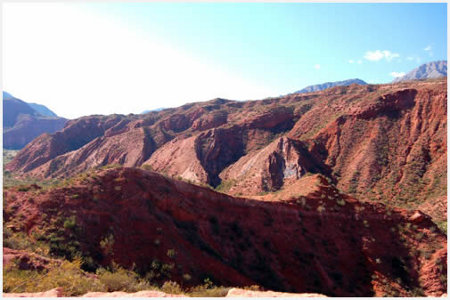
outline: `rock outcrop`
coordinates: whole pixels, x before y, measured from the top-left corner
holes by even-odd
[[[161,291],[151,290],[138,291],[140,292],[130,293],[118,291],[114,292],[89,292],[79,297],[96,298],[101,298],[105,297],[108,298],[112,297],[129,298],[134,298],[171,297],[169,298],[178,297],[187,297],[186,295],[180,294],[168,294]],[[327,297],[320,294],[303,293],[299,294],[293,293],[285,293],[270,291],[255,291],[236,288],[230,289],[225,297],[241,298],[254,297],[270,297],[268,298],[277,297],[295,297],[299,298],[308,297]],[[4,293],[3,296],[8,297],[63,297],[63,292],[59,287],[50,291],[33,293]]]
[[[315,159],[307,149],[307,145],[299,141],[284,137],[277,139],[261,150],[253,151],[242,157],[223,172],[220,175],[224,183],[231,183],[227,192],[233,194],[255,195],[261,192],[277,191],[282,188],[285,183],[288,185],[304,176],[307,172],[324,174],[329,175],[330,172],[325,165]]]
[[[29,251],[11,249],[3,246],[3,268],[7,271],[12,264],[17,265],[18,269],[23,270],[33,270],[42,271],[49,268],[52,265],[60,265],[60,260],[51,259],[34,253],[27,252]]]
[[[306,298],[313,297],[325,297],[327,296],[321,294],[305,293],[285,293],[270,291],[257,291],[235,288],[233,288],[228,291],[226,297],[236,297],[240,298],[255,297],[262,297],[266,298],[266,297],[270,298],[275,297],[294,297],[299,298],[308,297]]]
[[[4,297],[13,298],[32,297],[47,298],[60,297],[64,297],[63,290],[60,288],[56,288],[51,290],[43,292],[39,292],[31,293],[33,292],[27,293],[3,293],[2,296]]]

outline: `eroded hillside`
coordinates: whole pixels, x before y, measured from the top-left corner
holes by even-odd
[[[119,168],[86,173],[57,187],[43,189],[38,186],[7,188],[4,194],[5,204],[4,215],[5,227],[13,234],[24,233],[33,240],[48,244],[50,255],[72,259],[83,256],[83,268],[91,271],[114,262],[127,268],[134,267],[139,274],[156,282],[171,279],[187,286],[202,283],[206,277],[218,284],[229,286],[245,286],[257,284],[266,289],[291,292],[315,292],[331,296],[416,295],[440,295],[446,292],[446,237],[427,216],[420,212],[386,208],[381,204],[362,203],[340,192],[321,175],[309,175],[302,178],[309,191],[302,196],[279,202],[236,198],[184,182],[173,180],[155,173],[133,168]]]
[[[342,190],[360,199],[388,203],[398,206],[413,208],[419,207],[442,223],[446,218],[446,153],[447,97],[446,78],[437,80],[379,85],[355,85],[331,88],[324,91],[290,95],[256,101],[241,102],[217,99],[208,102],[187,104],[181,107],[140,115],[89,116],[70,121],[63,130],[51,135],[44,135],[31,142],[6,168],[17,176],[30,176],[44,178],[61,178],[110,164],[118,164],[129,167],[145,165],[158,172],[186,180],[212,186],[233,195],[253,197],[287,188],[308,173],[319,173],[330,178]]]

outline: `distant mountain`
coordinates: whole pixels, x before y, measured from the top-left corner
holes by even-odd
[[[28,103],[29,106],[39,113],[44,116],[53,117],[58,117],[56,114],[45,106],[40,104],[34,103]]]
[[[307,86],[303,89],[296,92],[294,93],[305,93],[319,91],[327,89],[332,87],[339,86],[347,86],[353,84],[365,85],[368,84],[364,81],[360,79],[348,79],[348,80],[332,82],[328,82],[320,84]]]
[[[166,108],[155,108],[157,109],[145,110],[139,114],[145,114],[151,112],[158,112],[163,110]]]
[[[7,92],[3,92],[3,147],[6,149],[20,149],[36,137],[44,133],[53,133],[62,129],[67,121],[67,119],[61,118],[45,106],[33,103],[31,104],[16,98]]]
[[[15,98],[9,94],[4,92],[3,95],[3,125],[4,129],[8,128],[13,127],[18,120],[20,115],[27,115],[34,116],[38,117],[40,114],[32,108],[25,102],[19,99]]]
[[[442,77],[447,77],[447,61],[443,61],[436,61],[427,63],[422,65],[403,76],[394,80],[393,79],[393,83],[405,81],[418,80],[430,79]]]
[[[15,97],[12,96],[12,95],[4,91],[3,92],[3,99],[6,100],[10,100]]]

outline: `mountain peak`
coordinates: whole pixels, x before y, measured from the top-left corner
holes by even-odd
[[[10,100],[14,98],[10,93],[3,91],[3,100]]]
[[[447,77],[447,63],[446,59],[441,61],[436,61],[427,63],[420,66],[414,69],[405,75],[394,80],[393,79],[393,83],[405,81],[417,80],[430,79],[442,77]]]
[[[311,85],[306,87],[301,90],[294,92],[297,93],[305,93],[319,91],[327,89],[332,87],[339,86],[347,86],[353,84],[365,85],[368,84],[364,81],[360,79],[356,78],[352,79],[349,79],[341,81],[331,82],[326,82],[321,84]]]
[[[3,147],[6,149],[20,149],[36,137],[44,133],[53,133],[63,128],[67,120],[63,118],[59,118],[56,114],[46,107],[46,106],[34,103],[28,103],[13,96],[3,90]]]

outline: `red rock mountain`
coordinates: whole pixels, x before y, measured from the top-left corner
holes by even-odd
[[[307,173],[320,173],[331,178],[338,188],[360,199],[393,203],[397,205],[420,207],[436,218],[445,219],[446,195],[446,166],[447,82],[445,78],[436,80],[379,85],[355,85],[331,88],[323,91],[243,102],[218,99],[207,102],[187,104],[181,107],[140,115],[89,116],[70,121],[63,130],[54,134],[40,136],[19,153],[6,168],[19,176],[64,177],[83,172],[91,168],[112,164],[119,164],[129,167],[148,165],[157,172],[216,187],[233,195],[252,196],[289,187]]]
[[[446,237],[426,215],[420,212],[386,208],[381,204],[362,203],[340,192],[321,175],[308,175],[301,178],[304,186],[310,185],[309,192],[286,201],[264,201],[233,197],[181,181],[173,180],[156,173],[133,168],[117,168],[86,173],[73,180],[65,187],[42,189],[36,186],[5,189],[4,221],[9,230],[26,232],[30,238],[49,241],[51,253],[69,258],[80,252],[85,260],[85,268],[108,264],[112,261],[127,267],[135,266],[138,271],[156,280],[175,280],[186,286],[199,284],[207,277],[215,283],[230,286],[245,286],[257,284],[267,289],[290,292],[314,292],[331,296],[430,295],[439,296],[446,291]],[[272,145],[275,153],[289,158],[285,166],[291,176],[296,176],[309,167],[301,161],[297,164],[292,163],[296,153],[302,153],[302,145],[283,139]]]

